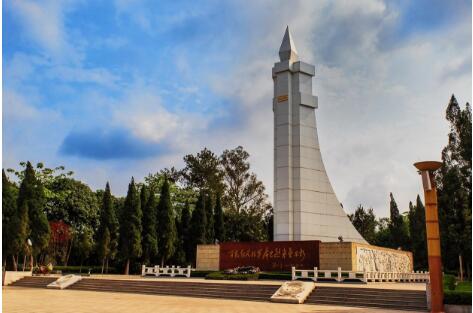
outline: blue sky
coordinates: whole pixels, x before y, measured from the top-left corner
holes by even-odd
[[[317,117],[321,147],[328,173],[340,200],[350,213],[358,203],[373,207],[379,215],[387,215],[389,191],[393,192],[403,210],[420,191],[418,177],[410,164],[424,158],[439,159],[449,129],[442,116],[451,93],[455,93],[461,103],[471,102],[471,2],[467,1],[216,1],[34,1],[3,1],[3,167],[14,167],[22,160],[42,161],[51,166],[64,165],[93,188],[102,188],[108,179],[115,194],[123,195],[131,175],[140,180],[149,173],[168,166],[182,167],[182,155],[197,152],[205,146],[220,154],[222,150],[242,145],[251,153],[252,168],[264,182],[271,197],[272,189],[272,88],[271,67],[277,60],[277,53],[286,24],[290,26],[300,58],[316,65],[314,92],[319,98]]]

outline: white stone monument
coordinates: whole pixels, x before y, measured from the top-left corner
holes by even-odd
[[[312,78],[315,74],[315,66],[300,61],[290,33],[287,27],[279,52],[280,62],[276,62],[272,70],[274,85],[273,111],[274,115],[274,241],[280,241],[309,240],[338,241],[340,236],[346,241],[366,243],[350,222],[335,194],[331,185],[323,164],[318,139],[315,116],[315,110],[318,106],[317,97],[312,94]]]

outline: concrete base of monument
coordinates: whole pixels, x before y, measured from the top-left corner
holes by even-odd
[[[206,245],[197,245],[197,251],[196,266],[197,270],[223,270],[240,266],[258,266],[263,271],[290,271],[292,266],[301,269],[312,269],[316,267],[320,270],[333,270],[339,267],[345,271],[391,272],[406,273],[413,271],[413,260],[411,252],[379,247],[371,245],[352,242],[324,242],[313,240],[315,241],[288,241],[266,242],[234,242]]]
[[[300,304],[304,302],[311,293],[315,287],[315,283],[311,282],[295,281],[288,281],[283,283],[279,289],[271,296],[270,301],[274,302],[289,303]]]

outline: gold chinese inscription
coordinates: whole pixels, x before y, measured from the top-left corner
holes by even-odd
[[[294,249],[290,247],[288,248],[267,248],[251,249],[233,249],[229,251],[229,257],[232,259],[253,259],[262,260],[295,259],[302,263],[306,257],[306,251],[302,248]]]
[[[278,103],[283,102],[288,100],[288,95],[281,95],[277,97],[277,101]]]

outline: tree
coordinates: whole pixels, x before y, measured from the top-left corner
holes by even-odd
[[[446,118],[450,125],[450,132],[448,136],[448,143],[442,152],[442,158],[443,166],[437,174],[439,217],[440,224],[442,255],[442,261],[445,268],[450,270],[461,269],[460,263],[466,264],[467,271],[471,274],[471,167],[471,109],[468,103],[462,111],[454,95],[452,95],[446,111]]]
[[[109,183],[107,181],[105,191],[102,197],[102,201],[100,213],[100,226],[97,233],[97,253],[102,262],[102,274],[104,271],[104,267],[108,273],[108,261],[114,258],[117,252],[118,244],[118,221],[116,216]]]
[[[22,182],[21,181],[17,203],[17,204],[21,211],[27,210],[28,212],[29,224],[31,232],[30,236],[33,244],[32,249],[33,256],[37,257],[40,253],[45,252],[49,242],[49,234],[50,232],[48,220],[44,211],[45,203],[45,197],[43,187],[40,181],[35,176],[35,172],[30,162],[27,162]]]
[[[192,252],[192,248],[193,244],[192,239],[190,235],[191,229],[191,215],[189,203],[187,203],[182,212],[180,225],[181,224],[179,235],[181,238],[183,246],[185,257],[185,261],[188,262],[192,262],[191,259],[193,254]]]
[[[391,247],[391,235],[389,227],[390,219],[385,217],[386,218],[380,218],[377,222],[377,229],[374,244],[381,247]]]
[[[176,233],[175,220],[171,203],[169,185],[168,180],[165,176],[164,182],[161,189],[159,203],[157,208],[158,232],[158,244],[159,250],[158,252],[161,259],[161,264],[164,265],[164,262],[168,260],[173,255],[175,248],[176,237]]]
[[[416,201],[416,205],[413,205],[410,201],[409,206],[409,229],[411,241],[411,250],[413,254],[414,260],[414,265],[415,269],[426,269],[428,265],[427,263],[426,236],[425,213],[425,208],[418,194]]]
[[[26,239],[25,234],[29,228],[23,229],[17,229],[21,226],[16,219],[21,218],[21,214],[17,209],[17,204],[18,188],[12,183],[11,183],[6,175],[4,170],[2,170],[2,231],[3,235],[2,240],[2,246],[3,262],[5,266],[7,258],[10,254],[13,258],[13,266],[15,271],[17,268],[17,264],[15,256],[22,251],[12,243],[19,241],[16,237],[20,237],[20,241],[22,241],[23,245]],[[23,222],[28,227],[28,220]],[[27,218],[27,212],[25,217]]]
[[[143,232],[142,236],[143,244],[143,260],[146,265],[157,255],[158,251],[157,224],[157,203],[154,191],[150,190],[149,196],[143,209]]]
[[[265,217],[271,209],[271,205],[268,201],[268,197],[265,193],[265,188],[262,182],[258,180],[256,175],[250,171],[250,165],[248,161],[249,154],[240,146],[232,150],[225,150],[221,155],[220,160],[223,171],[223,177],[225,188],[225,192],[223,196],[223,205],[226,209],[225,214],[225,228],[227,231],[227,235],[226,239],[232,241],[262,241],[268,239],[268,235]]]
[[[215,240],[216,238],[219,242],[223,242],[225,237],[225,230],[224,223],[223,212],[220,193],[218,193],[216,197],[216,203],[214,211],[214,221],[213,219],[214,227],[214,232]]]
[[[366,211],[360,203],[355,212],[356,213],[348,215],[349,219],[357,230],[365,240],[372,244],[374,243],[376,234],[375,235],[376,229],[376,225],[377,225],[375,216],[372,208]]]
[[[400,213],[396,202],[394,198],[392,193],[390,193],[390,221],[389,225],[390,239],[390,246],[393,248],[401,248],[407,250],[409,241],[408,236],[408,232],[406,223],[404,221],[403,217]]]
[[[223,169],[223,177],[226,188],[226,192],[223,198],[224,206],[230,210],[240,214],[241,211],[265,213],[268,206],[268,198],[265,192],[265,188],[262,182],[258,180],[256,174],[250,172],[250,165],[248,161],[249,155],[241,146],[231,150],[225,150],[222,154],[220,158]]]
[[[214,201],[212,201],[212,197],[210,194],[206,194],[206,202],[205,200],[206,205],[205,205],[207,221],[206,230],[206,243],[214,243],[215,239],[214,230],[214,207],[213,205]]]
[[[147,186],[144,184],[141,185],[140,194],[140,204],[143,211],[146,207],[148,198],[149,196],[149,192]],[[143,219],[142,224],[144,224],[144,220]],[[144,218],[145,218],[144,214],[143,217]]]
[[[181,172],[183,178],[186,185],[200,190],[204,190],[207,192],[217,192],[223,190],[222,178],[223,174],[220,168],[220,163],[218,157],[212,152],[205,147],[203,150],[195,155],[188,154],[184,157],[185,167]]]
[[[199,244],[203,244],[206,243],[206,238],[207,230],[206,232],[207,222],[205,205],[205,194],[201,191],[198,198],[194,211],[193,210],[190,226],[190,237],[192,244],[190,254],[191,252],[191,260],[194,261],[195,259],[196,246]]]
[[[134,178],[132,177],[128,190],[123,209],[122,224],[120,228],[121,248],[121,252],[125,260],[125,275],[129,275],[130,261],[132,259],[139,258],[142,254],[141,238],[142,228],[141,219],[142,221],[142,212],[140,206],[140,199],[135,185]]]

